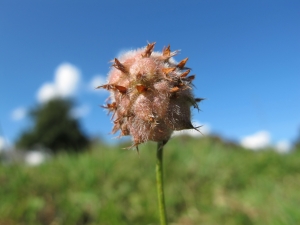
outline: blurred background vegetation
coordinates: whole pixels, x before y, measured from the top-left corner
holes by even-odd
[[[142,146],[139,155],[134,151],[123,150],[129,143],[118,146],[109,146],[99,143],[81,154],[60,153],[44,163],[34,167],[23,164],[0,165],[0,224],[6,225],[21,224],[117,224],[158,224],[158,218],[155,179],[155,143],[149,143]],[[299,149],[288,154],[279,154],[270,149],[255,152],[246,150],[232,144],[224,142],[212,137],[206,137],[198,139],[183,136],[171,139],[165,148],[165,180],[166,202],[170,224],[186,225],[199,224],[270,224],[274,225],[287,224],[299,224],[300,218],[299,206],[300,202],[300,153]]]
[[[80,128],[80,124],[70,115],[71,102],[56,99],[32,111],[33,121],[31,129],[21,134],[17,147],[25,149],[33,149],[38,144],[49,150],[51,156],[40,165],[31,166],[25,163],[7,163],[2,151],[0,167],[0,225],[24,224],[29,225],[56,225],[60,224],[93,225],[99,224],[108,225],[140,224],[151,225],[159,224],[155,180],[155,143],[148,143],[141,146],[139,156],[136,151],[124,150],[131,143],[124,143],[116,145],[109,145],[100,141],[88,140]],[[186,136],[179,136],[170,140],[165,147],[164,169],[167,210],[170,224],[175,225],[219,224],[234,225],[262,224],[264,225],[299,224],[300,218],[300,156],[299,141],[295,143],[293,151],[282,155],[271,149],[264,149],[256,152],[244,149],[234,142],[228,142],[217,136],[208,136],[197,138]]]

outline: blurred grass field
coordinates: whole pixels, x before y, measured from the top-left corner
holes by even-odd
[[[155,156],[156,146],[154,142],[140,146],[140,156],[134,151],[123,150],[121,146],[110,146],[96,145],[91,151],[81,154],[74,155],[61,154],[39,166],[31,167],[24,165],[0,165],[0,225],[44,225],[48,224],[55,225],[125,225],[129,224],[150,225],[159,225],[155,176]],[[226,144],[213,138],[208,138],[195,139],[187,137],[178,137],[169,141],[165,147],[164,155],[165,193],[169,225],[198,225],[202,224],[211,225],[241,225],[260,224],[265,225],[300,224],[300,150],[287,154],[279,154],[270,150],[255,152],[246,150],[234,145]]]

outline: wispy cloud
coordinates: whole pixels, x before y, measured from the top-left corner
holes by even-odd
[[[93,91],[97,91],[101,90],[100,91],[104,89],[96,89],[98,86],[103,85],[107,83],[106,80],[106,78],[104,76],[100,75],[95,75],[91,80],[89,83],[89,89]]]
[[[79,85],[81,76],[79,69],[75,66],[69,63],[64,63],[60,65],[59,65],[55,72],[54,81],[50,83],[51,82],[44,83],[40,88],[38,91],[37,96],[38,101],[42,103],[46,102],[55,97],[68,97],[74,95]]]
[[[38,92],[37,97],[39,102],[46,102],[53,98],[58,96],[57,90],[55,84],[51,83],[44,83],[40,88]]]
[[[19,107],[19,108],[14,109],[11,114],[11,116],[12,120],[17,121],[24,119],[27,114],[27,110],[23,107]]]
[[[241,144],[243,147],[251,149],[256,150],[266,147],[269,145],[270,145],[270,139],[271,141],[270,134],[268,131],[263,131],[265,130],[261,131],[260,131],[248,136],[246,136],[241,140]]]

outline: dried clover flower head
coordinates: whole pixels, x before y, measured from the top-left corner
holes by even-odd
[[[168,140],[174,130],[192,129],[196,129],[191,122],[191,114],[190,107],[192,106],[199,109],[197,103],[201,101],[201,98],[194,98],[192,91],[192,83],[196,75],[189,75],[190,69],[185,67],[188,57],[177,63],[172,57],[176,55],[177,51],[171,53],[170,46],[164,48],[162,52],[153,52],[155,43],[151,43],[144,48],[128,52],[122,55],[119,59],[115,58],[108,78],[108,83],[98,87],[110,91],[110,103],[102,107],[109,110],[113,115],[112,117],[114,125],[112,132],[113,134],[120,130],[120,136],[131,135],[134,142],[132,146],[136,146],[149,140],[157,142]]]

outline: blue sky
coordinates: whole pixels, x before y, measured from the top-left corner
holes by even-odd
[[[182,50],[174,59],[179,60],[189,56],[188,65],[196,75],[195,86],[195,96],[207,98],[201,105],[202,112],[193,111],[193,120],[205,125],[213,133],[217,133],[228,139],[237,141],[261,139],[267,143],[291,143],[299,135],[300,125],[300,13],[300,1],[292,1],[194,1],[78,1],[74,0],[58,1],[39,1],[0,1],[0,81],[1,85],[0,106],[0,136],[8,142],[13,143],[21,132],[31,124],[26,114],[27,110],[43,102],[42,92],[49,97],[54,90],[62,96],[72,96],[78,104],[74,112],[80,119],[83,128],[89,135],[111,140],[109,133],[112,125],[102,108],[98,108],[108,96],[104,91],[94,91],[91,86],[104,81],[110,66],[109,61],[118,55],[121,51],[143,47],[149,42],[156,42],[155,50],[160,50],[169,43],[172,50]]]

